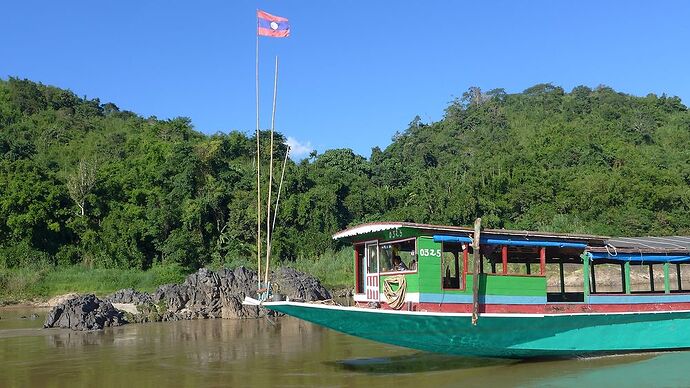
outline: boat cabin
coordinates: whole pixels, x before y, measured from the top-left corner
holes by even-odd
[[[482,229],[480,236],[478,279],[480,312],[530,313],[625,311],[629,304],[641,304],[650,309],[664,309],[670,303],[690,310],[690,284],[684,284],[682,278],[690,276],[690,238],[684,237],[614,239],[603,236],[508,230]],[[336,233],[333,238],[350,242],[354,249],[355,287],[354,299],[359,306],[425,311],[470,312],[473,304],[474,254],[472,246],[474,232],[472,228],[397,222],[384,222],[359,225]]]

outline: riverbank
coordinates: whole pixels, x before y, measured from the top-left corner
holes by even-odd
[[[148,270],[108,268],[89,268],[81,265],[65,267],[46,265],[35,265],[27,268],[0,269],[0,306],[20,304],[29,305],[44,305],[52,298],[67,294],[75,293],[79,294],[92,293],[98,296],[104,296],[122,289],[130,288],[145,292],[153,292],[161,285],[182,282],[190,274],[194,272],[177,265],[157,265]],[[300,258],[295,261],[278,263],[279,266],[291,267],[315,277],[336,296],[346,294],[352,289],[354,274],[351,249],[344,249],[337,252],[325,252],[322,256],[314,258]],[[251,262],[245,261],[246,265],[251,269]]]

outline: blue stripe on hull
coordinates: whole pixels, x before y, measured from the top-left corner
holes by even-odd
[[[547,301],[545,296],[511,296],[489,295],[480,295],[479,301],[483,304],[546,304]],[[439,294],[421,293],[418,300],[423,303],[452,303],[469,304],[473,303],[473,299],[472,295],[456,294]]]

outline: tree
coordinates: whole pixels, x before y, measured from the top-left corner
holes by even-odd
[[[79,217],[85,217],[86,201],[87,197],[93,190],[96,182],[97,166],[95,160],[88,161],[81,159],[78,164],[77,169],[67,178],[67,187],[70,197],[79,208]]]

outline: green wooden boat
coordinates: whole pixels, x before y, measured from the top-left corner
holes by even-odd
[[[349,241],[354,246],[355,290],[355,306],[350,307],[294,301],[262,302],[264,307],[348,334],[375,341],[426,351],[460,355],[505,358],[571,357],[647,351],[690,349],[690,286],[683,287],[683,273],[690,277],[690,237],[613,238],[598,236],[503,230],[477,230],[469,228],[407,223],[373,223],[358,226],[336,233],[333,238]]]

